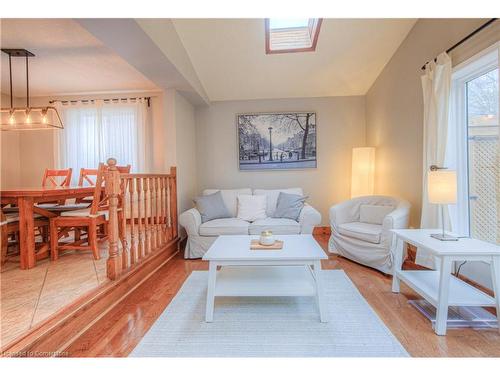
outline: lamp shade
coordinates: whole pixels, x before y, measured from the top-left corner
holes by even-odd
[[[448,170],[437,170],[435,171],[429,171],[427,178],[428,197],[429,203],[436,204],[454,204],[457,200],[457,178],[456,171]]]
[[[375,159],[375,147],[361,147],[359,148],[353,148],[352,155],[352,164],[351,187],[351,197],[370,195],[374,194],[374,181]]]

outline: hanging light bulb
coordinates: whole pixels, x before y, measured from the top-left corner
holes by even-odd
[[[41,113],[42,115],[42,116],[41,120],[43,124],[47,124],[48,120],[47,119],[47,109],[43,109]]]
[[[25,123],[27,124],[31,124],[32,120],[31,122],[30,110],[28,109],[26,110],[26,114]]]
[[[9,116],[9,123],[10,125],[14,125],[15,123],[15,119],[14,112],[15,111],[11,110]]]

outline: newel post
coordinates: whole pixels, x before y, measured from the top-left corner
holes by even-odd
[[[121,270],[121,257],[119,256],[118,239],[119,232],[118,225],[119,225],[118,218],[118,199],[120,192],[120,174],[116,167],[117,159],[111,158],[107,160],[108,169],[105,175],[105,187],[109,202],[109,214],[108,231],[109,253],[107,261],[107,275],[109,279],[114,280],[119,277]]]
[[[172,220],[173,238],[176,239],[178,235],[178,225],[177,218],[178,214],[177,209],[177,180],[176,167],[171,167],[170,172],[171,178],[172,176],[171,197],[171,216]]]

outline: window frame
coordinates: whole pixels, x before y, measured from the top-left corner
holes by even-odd
[[[467,83],[495,69],[499,69],[500,59],[500,41],[494,44],[454,67],[452,71],[448,141],[449,146],[451,142],[455,142],[456,154],[452,156],[449,151],[450,147],[447,147],[447,159],[455,159],[456,165],[447,161],[446,164],[451,168],[455,168],[457,172],[457,200],[455,216],[452,220],[453,224],[453,231],[463,236],[471,236],[470,196],[469,145],[469,132],[467,100]],[[455,126],[455,138],[452,134],[452,126]]]
[[[312,52],[316,50],[317,43],[322,23],[323,18],[311,18],[308,26],[311,39],[311,47],[292,48],[286,49],[275,50],[271,49],[271,40],[270,36],[271,31],[270,24],[270,19],[266,17],[265,22],[265,48],[266,54],[296,53],[297,52]]]

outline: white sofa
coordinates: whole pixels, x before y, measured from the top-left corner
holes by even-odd
[[[376,269],[387,274],[392,274],[394,237],[390,230],[408,228],[410,205],[407,201],[387,196],[364,196],[345,201],[330,208],[330,223],[332,232],[329,242],[329,252],[335,253],[359,263]]]
[[[179,216],[179,222],[186,230],[188,237],[185,252],[185,258],[201,258],[219,235],[258,235],[264,230],[272,230],[274,234],[311,234],[314,227],[321,223],[321,214],[311,206],[306,204],[301,211],[298,221],[284,218],[272,218],[276,207],[278,197],[280,192],[303,195],[302,189],[298,188],[269,190],[244,188],[223,190],[215,189],[208,189],[203,191],[203,195],[208,195],[220,191],[224,202],[232,217],[212,220],[202,223],[201,216],[196,208],[189,209]],[[253,222],[248,222],[237,218],[237,198],[239,194],[267,195],[266,219],[257,220]]]

